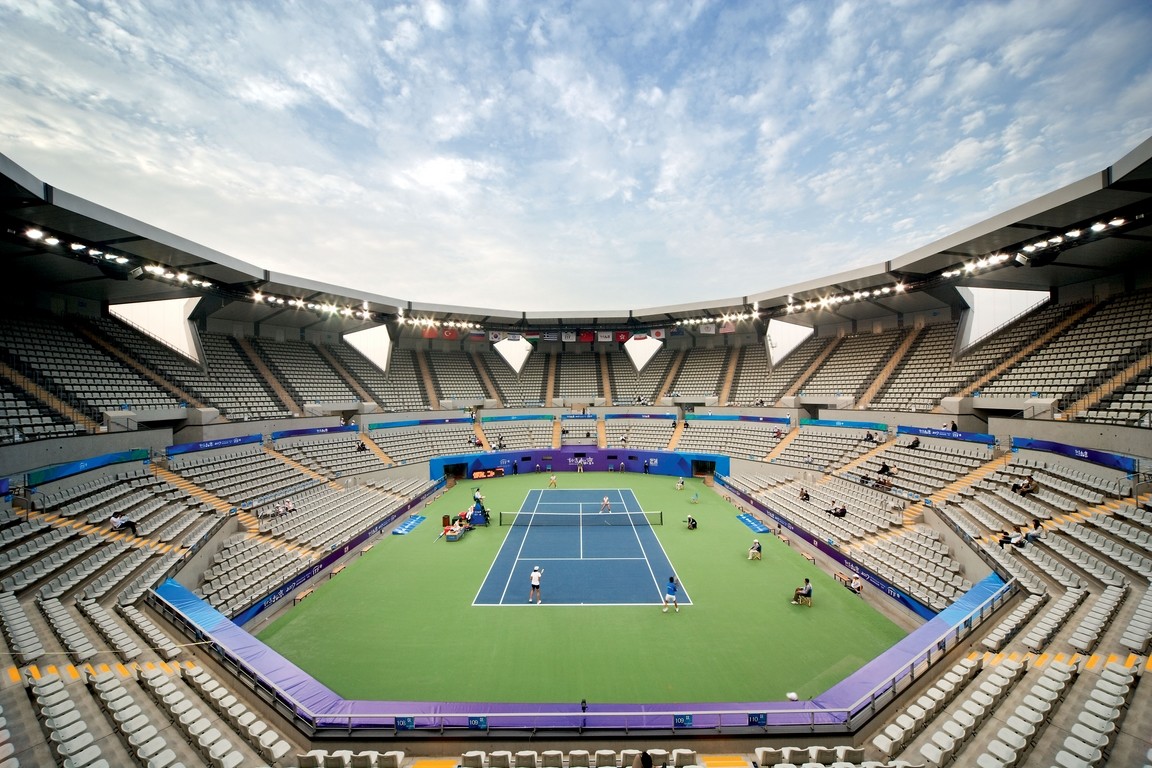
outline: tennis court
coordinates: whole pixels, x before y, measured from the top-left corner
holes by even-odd
[[[528,606],[529,576],[536,566],[543,570],[542,605],[658,605],[662,601],[664,585],[676,572],[652,528],[662,522],[662,514],[645,511],[631,489],[531,489],[516,513],[500,513],[498,521],[507,533],[472,604]],[[681,605],[692,603],[682,584],[678,597]],[[602,508],[605,497],[610,510]]]

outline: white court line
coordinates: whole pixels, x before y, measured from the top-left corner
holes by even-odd
[[[530,517],[528,529],[526,530],[518,548],[512,566],[509,571],[504,589],[502,592],[500,602],[503,603],[509,589],[515,569],[521,559],[520,555],[522,552],[531,528],[531,516],[535,515],[536,511],[539,506],[541,494],[537,496],[531,512],[529,513]]]

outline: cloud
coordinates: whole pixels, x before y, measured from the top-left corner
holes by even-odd
[[[992,3],[847,2],[784,5],[750,2],[561,3],[415,2],[387,6],[353,0],[345,4],[118,2],[89,6],[37,0],[0,0],[0,150],[49,183],[265,268],[423,302],[507,308],[618,309],[747,294],[888,258],[1103,167],[1150,134],[1152,9],[1118,0],[1099,0],[1088,17],[1076,0],[1008,0]]]

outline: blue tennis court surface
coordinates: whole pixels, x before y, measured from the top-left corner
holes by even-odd
[[[543,605],[661,605],[665,583],[676,573],[631,489],[531,490],[511,525],[475,599],[473,605],[529,605],[530,574],[537,565],[542,569],[541,594]],[[682,606],[691,602],[682,584],[677,598]],[[608,498],[612,512],[601,511],[604,497]]]

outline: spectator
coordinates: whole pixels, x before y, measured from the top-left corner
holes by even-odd
[[[881,466],[879,470],[878,469],[878,474],[882,476],[890,476],[893,474],[892,470],[886,461],[882,460]]]
[[[920,442],[919,437],[914,437],[912,441],[909,443],[908,447],[912,449],[916,449],[920,447]]]
[[[1029,542],[1035,542],[1044,537],[1044,531],[1041,522],[1038,518],[1032,518],[1033,528],[1024,535],[1024,539]]]
[[[359,440],[357,444],[356,451],[359,452],[364,452],[368,450],[363,440]]]
[[[804,502],[810,501],[810,497],[809,493],[805,488],[801,487],[799,495],[799,499]]]
[[[110,519],[110,523],[113,531],[130,530],[133,537],[138,537],[137,527],[135,523],[128,518],[123,512],[115,512]]]
[[[1036,491],[1038,486],[1033,476],[1029,475],[1023,481],[1013,484],[1012,491],[1022,496],[1025,496]]]
[[[864,441],[870,443],[874,443],[875,439],[871,431],[867,431],[864,437]]]

